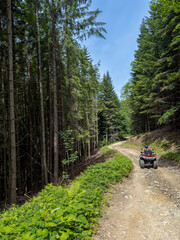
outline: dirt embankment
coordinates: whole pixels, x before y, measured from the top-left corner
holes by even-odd
[[[178,162],[179,161],[180,163],[180,140],[179,135],[180,137],[180,131],[175,131],[170,128],[167,127],[163,129],[158,129],[154,131],[140,134],[134,137],[130,137],[126,143],[125,142],[125,146],[135,149],[139,149],[144,147],[144,145],[149,145],[151,149],[155,151],[158,156],[163,158],[164,159],[174,160]]]
[[[110,206],[106,210],[100,222],[99,232],[92,238],[96,240],[111,240],[116,239],[120,240],[124,239],[129,240],[142,240],[146,239],[153,240],[180,240],[180,167],[178,163],[177,164],[165,162],[160,162],[160,166],[157,170],[153,169],[141,169],[138,164],[139,152],[138,150],[124,148],[122,143],[117,143],[110,146],[112,148],[131,158],[134,164],[134,169],[131,175],[130,179],[126,179],[123,184],[118,184],[113,187],[114,193],[110,202]]]

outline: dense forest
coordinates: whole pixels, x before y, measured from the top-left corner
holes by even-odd
[[[99,73],[99,65],[94,63],[87,49],[84,45],[86,39],[93,37],[106,38],[105,22],[99,22],[97,18],[101,12],[99,9],[92,11],[91,6],[92,0],[5,0],[0,2],[0,109],[1,113],[0,118],[0,201],[15,203],[18,195],[33,195],[50,182],[58,185],[68,178],[73,178],[79,166],[84,163],[98,147],[121,139],[128,134],[134,134],[153,130],[165,125],[171,125],[176,129],[180,129],[180,6],[179,1],[171,0],[161,0],[151,1],[149,16],[143,19],[138,40],[138,48],[135,52],[130,81],[123,88],[120,101],[114,90],[109,72],[105,73],[102,79]]]
[[[135,51],[134,60],[132,63],[132,69],[131,73],[132,77],[128,83],[123,87],[122,96],[123,101],[130,113],[130,117],[132,122],[132,130],[134,133],[138,133],[150,131],[166,125],[171,125],[175,130],[180,129],[180,5],[179,1],[169,0],[158,0],[156,1],[151,1],[150,6],[149,16],[143,19],[140,29],[140,33],[137,41],[138,45],[138,49]]]
[[[94,65],[88,50],[83,45],[85,40],[92,36],[103,38],[106,32],[104,27],[105,23],[97,21],[97,16],[101,13],[98,9],[94,11],[90,10],[91,0],[84,1],[70,0],[32,0],[9,0],[0,2],[0,75],[0,155],[0,201],[16,202],[16,196],[24,195],[29,196],[37,192],[50,181],[57,185],[65,179],[74,176],[76,170],[81,163],[86,161],[99,145],[117,140],[125,133],[124,128],[120,123],[123,117],[120,111],[120,104],[112,85],[111,77],[107,71],[100,83],[98,65]]]

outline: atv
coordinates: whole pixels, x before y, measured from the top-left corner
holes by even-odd
[[[158,167],[157,159],[155,154],[150,150],[145,150],[143,154],[141,150],[141,152],[139,160],[139,164],[141,168],[148,167],[146,168],[154,167],[152,168],[157,169]]]

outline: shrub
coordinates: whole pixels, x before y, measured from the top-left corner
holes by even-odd
[[[162,157],[170,160],[174,160],[178,162],[180,162],[180,151],[176,151],[178,152],[169,152],[163,155]]]
[[[108,155],[113,152],[114,154],[114,158],[105,162],[91,166],[66,188],[53,186],[52,184],[47,185],[32,201],[26,202],[22,207],[16,206],[2,214],[0,221],[0,239],[11,240],[11,239],[28,240],[32,240],[34,239],[39,240],[48,239],[52,240],[57,239],[63,240],[70,239],[89,239],[93,232],[94,227],[97,223],[102,211],[102,201],[105,193],[110,185],[122,180],[122,177],[127,177],[132,168],[132,162],[126,157],[112,150],[105,148],[104,152]]]
[[[164,148],[169,148],[169,142],[167,140],[163,139],[160,144],[161,147]]]

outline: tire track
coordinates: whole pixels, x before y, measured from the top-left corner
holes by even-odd
[[[98,240],[111,240],[116,239],[120,240],[124,239],[129,240],[139,240],[143,239],[156,240],[180,240],[180,213],[179,200],[178,196],[180,195],[180,173],[178,167],[162,167],[162,164],[157,170],[153,169],[140,169],[138,162],[139,158],[139,151],[122,147],[124,142],[112,144],[110,148],[117,150],[131,159],[134,164],[134,168],[130,178],[124,180],[123,184],[117,184],[112,188],[114,193],[107,209],[106,210],[100,222],[99,229],[93,239]]]

